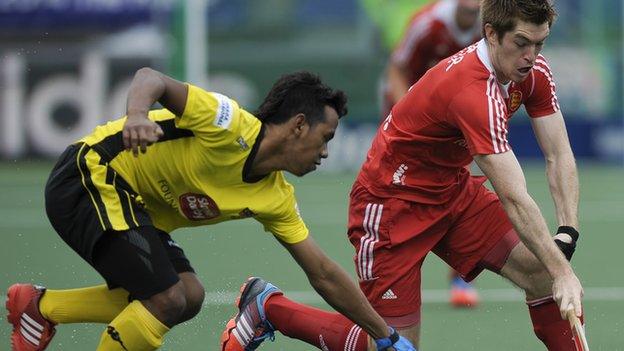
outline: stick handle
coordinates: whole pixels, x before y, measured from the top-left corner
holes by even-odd
[[[583,325],[581,323],[579,318],[575,314],[573,310],[567,312],[567,318],[569,322],[572,329],[575,342],[577,346],[578,351],[589,351],[589,349]]]

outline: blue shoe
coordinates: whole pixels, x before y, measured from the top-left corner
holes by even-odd
[[[284,294],[278,288],[258,277],[250,277],[240,288],[241,294],[236,300],[235,304],[239,310],[235,317],[228,322],[221,338],[221,351],[241,351],[256,350],[263,341],[268,338],[274,341],[274,328],[267,319],[264,307],[266,302],[271,296]]]

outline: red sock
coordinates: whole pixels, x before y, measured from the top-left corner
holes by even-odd
[[[557,303],[549,295],[549,297],[527,302],[535,333],[540,340],[544,343],[549,351],[576,351],[576,347],[573,338],[572,330],[568,321],[561,318]],[[584,324],[582,316],[580,322]]]
[[[276,329],[286,336],[300,340],[315,346],[322,350],[366,351],[368,336],[366,332],[342,315],[328,312],[294,302],[281,295],[269,298],[266,303],[265,309],[268,320]]]

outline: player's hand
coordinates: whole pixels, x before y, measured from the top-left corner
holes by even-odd
[[[553,297],[559,306],[562,319],[566,319],[567,311],[573,311],[576,316],[580,317],[582,313],[581,300],[583,293],[583,289],[578,279],[574,273],[570,271],[570,273],[559,276],[554,279],[552,290],[553,290]]]
[[[417,351],[415,347],[411,343],[411,342],[402,336],[399,335],[397,331],[393,328],[389,328],[392,334],[388,337],[377,339],[375,339],[376,347],[377,351],[385,351],[383,350],[392,351]]]
[[[140,150],[141,153],[145,153],[148,146],[154,143],[164,134],[160,126],[156,123],[146,118],[146,116],[128,116],[122,131],[124,146],[126,150],[131,149],[134,155],[137,156]]]

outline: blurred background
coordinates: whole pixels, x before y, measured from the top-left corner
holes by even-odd
[[[304,69],[318,73],[331,85],[349,94],[349,112],[330,147],[330,157],[317,174],[295,181],[302,213],[319,242],[353,275],[351,248],[345,236],[347,194],[380,119],[378,83],[390,51],[400,37],[412,12],[428,1],[417,0],[0,0],[0,234],[3,254],[0,259],[1,289],[5,289],[15,281],[31,281],[57,288],[99,283],[97,275],[62,243],[48,223],[43,210],[42,189],[55,156],[98,124],[124,115],[126,94],[134,70],[147,65],[185,81],[231,96],[250,111],[255,110],[274,81],[283,73]],[[599,350],[624,350],[624,282],[620,249],[624,244],[624,197],[623,6],[621,0],[555,1],[559,16],[544,51],[555,74],[559,98],[581,175],[581,231],[585,236],[574,263],[586,287],[589,343]],[[201,317],[174,330],[165,345],[166,350],[215,350],[222,325],[234,311],[228,300],[247,274],[262,274],[303,300],[326,308],[278,245],[255,223],[244,221],[206,229],[182,230],[178,237],[211,293]],[[484,303],[475,311],[456,311],[445,305],[446,270],[437,258],[428,260],[422,285],[425,290],[423,350],[514,350],[541,349],[533,336],[521,296],[506,283],[487,275],[476,282],[483,290]],[[511,121],[510,141],[527,172],[529,189],[544,209],[552,228],[556,226],[539,151],[524,111],[519,111]],[[99,340],[100,326],[63,326],[49,349],[78,350],[93,349]],[[281,338],[262,349],[306,350],[310,347]],[[8,349],[9,325],[0,326],[0,350]]]

